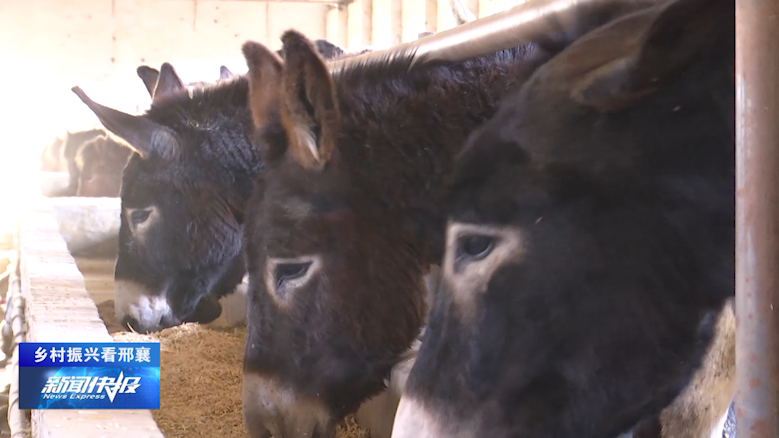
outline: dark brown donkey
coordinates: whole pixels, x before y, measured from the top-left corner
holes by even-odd
[[[249,68],[250,105],[256,129],[255,139],[266,165],[247,209],[244,243],[250,280],[250,306],[244,370],[244,415],[251,437],[333,437],[335,422],[382,389],[390,370],[418,334],[426,313],[424,275],[441,257],[444,220],[440,204],[442,181],[455,155],[471,131],[493,115],[499,98],[521,77],[529,47],[515,48],[459,64],[421,66],[409,71],[410,56],[351,67],[332,77],[310,41],[293,30],[282,35],[285,62],[264,46],[250,42],[243,47]]]
[[[632,427],[643,417],[656,415],[686,387],[705,357],[710,341],[729,325],[734,288],[735,158],[734,2],[730,0],[674,0],[640,13],[629,15],[583,35],[534,73],[518,92],[507,98],[494,118],[474,133],[457,159],[450,194],[446,257],[442,267],[446,288],[438,291],[416,364],[409,377],[395,422],[394,438],[559,437],[610,438]]]
[[[115,279],[116,319],[140,332],[152,332],[190,321],[206,323],[216,319],[222,310],[218,298],[234,292],[244,275],[245,269],[241,246],[243,208],[253,188],[253,179],[261,170],[263,165],[256,150],[250,143],[252,124],[247,102],[248,80],[242,75],[215,85],[188,90],[169,63],[161,66],[151,107],[143,116],[128,115],[94,102],[78,87],[73,91],[96,115],[104,126],[134,151],[122,173],[121,192],[122,211]]]
[[[100,136],[82,145],[76,154],[75,161],[78,176],[76,196],[83,197],[118,197],[120,193],[121,179],[122,173],[132,152],[129,148],[122,145],[109,136]]]

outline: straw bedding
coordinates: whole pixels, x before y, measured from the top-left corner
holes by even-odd
[[[216,437],[237,438],[246,436],[241,413],[242,371],[243,350],[246,333],[245,327],[233,328],[220,328],[189,324],[173,327],[151,335],[143,335],[125,330],[114,320],[114,303],[110,300],[98,305],[99,314],[116,342],[159,342],[161,354],[161,409],[152,411],[153,416],[166,438],[211,438]],[[336,438],[370,438],[369,432],[358,427],[352,417],[348,417],[337,429]]]

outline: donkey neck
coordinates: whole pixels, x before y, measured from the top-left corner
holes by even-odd
[[[339,154],[356,187],[362,187],[386,208],[410,207],[417,201],[426,201],[440,186],[451,165],[454,155],[460,150],[469,134],[494,114],[500,99],[515,81],[522,61],[530,51],[529,47],[520,47],[458,64],[420,67],[408,72],[406,62],[393,60],[391,65],[373,64],[358,66],[340,73],[335,77],[337,93],[342,116],[342,127],[339,142]]]
[[[342,119],[342,125],[338,146],[338,159],[348,174],[362,208],[382,211],[381,220],[398,224],[416,236],[417,244],[438,248],[440,243],[433,242],[442,231],[444,218],[442,204],[444,179],[450,170],[453,159],[472,131],[493,116],[501,98],[518,79],[524,60],[532,50],[528,45],[457,64],[422,67],[408,72],[406,63],[394,61],[392,65],[362,65],[342,72],[334,78]],[[432,251],[432,259],[438,260],[441,249]]]

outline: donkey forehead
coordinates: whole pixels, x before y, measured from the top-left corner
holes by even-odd
[[[336,194],[275,192],[272,197],[266,195],[261,214],[281,227],[285,226],[314,224],[324,224],[335,221],[340,223],[352,209],[347,199]]]
[[[276,203],[275,214],[283,216],[283,218],[295,221],[300,221],[314,214],[315,210],[314,204],[305,198],[297,197],[291,197]]]
[[[295,163],[286,162],[266,170],[258,189],[261,190],[267,206],[278,212],[288,210],[293,217],[300,218],[312,214],[323,214],[331,211],[348,207],[352,189],[341,174],[336,174],[335,169],[328,168],[321,172],[305,170]]]
[[[271,200],[266,201],[252,222],[254,227],[261,231],[256,235],[265,242],[261,246],[276,251],[280,250],[295,253],[302,251],[320,251],[333,247],[337,240],[349,239],[348,233],[357,233],[360,228],[355,222],[356,216],[351,209],[339,203],[328,204],[324,206],[320,205],[305,197],[292,196],[279,201]]]
[[[202,128],[204,136],[208,130],[224,124],[227,117],[236,115],[226,109],[216,106],[209,102],[205,102],[202,98],[189,98],[183,99],[179,96],[167,96],[170,98],[151,108],[144,116],[155,123],[166,127],[177,133],[181,133],[196,128]]]
[[[122,179],[121,197],[123,206],[130,208],[143,208],[152,205],[158,205],[162,207],[171,204],[174,199],[178,200],[181,196],[178,186],[161,172],[152,172],[135,169],[130,169],[129,164],[125,169]]]

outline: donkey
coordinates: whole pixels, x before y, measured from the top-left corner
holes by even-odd
[[[141,78],[150,96],[153,100],[158,86],[158,80],[161,72],[146,65],[141,65],[136,70],[137,75]],[[180,83],[163,83],[161,91],[169,89],[174,90],[179,89],[181,85],[187,88],[192,87],[201,87],[210,85],[210,83],[201,81],[186,84]],[[223,64],[220,68],[220,76],[216,83],[226,81],[231,79],[236,76],[225,66]],[[162,79],[168,78],[173,79],[170,75],[165,75]]]
[[[325,40],[319,39],[314,41],[315,46],[320,55],[325,59],[334,59],[343,57],[346,53],[340,48]],[[276,53],[283,58],[283,51],[281,50]]]
[[[39,169],[41,171],[56,172],[64,172],[68,170],[65,165],[61,160],[61,152],[64,141],[63,137],[58,136],[50,143],[46,145],[41,153]]]
[[[101,129],[91,129],[89,130],[71,132],[67,132],[60,152],[61,156],[60,161],[65,164],[69,177],[69,186],[62,195],[65,196],[75,196],[78,188],[79,174],[79,170],[76,164],[76,156],[80,148],[86,143],[107,133]]]
[[[79,147],[74,160],[75,164],[76,196],[89,197],[119,197],[122,172],[132,151],[107,135],[92,139]],[[184,84],[177,80],[175,72],[163,75],[163,81],[158,88],[159,71],[150,67],[143,65],[137,68],[137,73],[144,83],[154,102],[155,92],[159,87],[160,95],[169,92],[173,92],[183,88]],[[231,79],[232,73],[224,66],[220,66],[220,78],[217,82]],[[188,83],[186,87],[203,86],[209,84],[205,82]],[[162,69],[173,69],[169,64],[165,63]]]
[[[75,159],[78,177],[76,196],[83,197],[119,197],[120,189],[122,172],[132,152],[129,148],[122,145],[109,136],[100,136],[82,145],[77,152]]]
[[[448,188],[446,250],[443,267],[445,288],[437,293],[419,355],[407,382],[395,421],[393,437],[558,437],[611,438],[627,430],[643,418],[657,415],[686,387],[710,345],[720,313],[734,294],[734,81],[734,3],[726,0],[676,0],[625,16],[582,36],[547,62],[504,102],[495,117],[475,132],[457,158]]]
[[[282,37],[285,62],[261,44],[249,42],[242,47],[249,67],[250,101],[255,128],[255,141],[267,166],[259,178],[247,210],[244,239],[249,277],[249,309],[244,369],[244,418],[251,437],[333,437],[335,422],[384,389],[384,380],[418,334],[426,314],[424,274],[441,259],[444,218],[440,205],[442,182],[454,156],[470,132],[493,115],[500,97],[520,76],[529,45],[453,65],[427,65],[408,72],[410,56],[348,67],[332,78],[310,41],[296,31],[287,31]]]
[[[258,152],[251,144],[252,122],[247,102],[248,80],[241,76],[207,87],[187,90],[171,65],[166,63],[161,67],[151,108],[142,116],[129,115],[94,102],[78,87],[73,88],[74,93],[92,110],[104,126],[134,152],[124,169],[121,186],[121,219],[115,277],[115,311],[117,320],[139,332],[153,332],[185,322],[207,323],[217,318],[222,311],[218,299],[233,292],[246,273],[240,244],[245,205],[253,189],[253,180],[262,170],[263,164]]]

